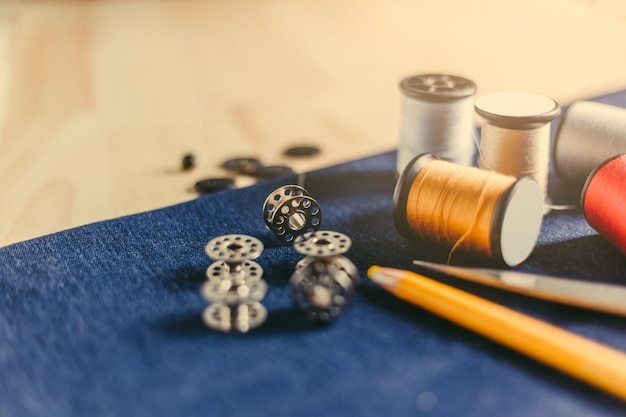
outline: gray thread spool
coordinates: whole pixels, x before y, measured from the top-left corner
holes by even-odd
[[[422,74],[408,77],[401,81],[400,86],[402,93],[402,113],[396,170],[400,174],[412,158],[423,153],[431,153],[450,161],[464,165],[471,165],[475,154],[473,101],[476,90],[475,83],[465,78],[446,74]]]
[[[587,178],[598,165],[613,156],[626,152],[626,109],[606,104],[587,101],[579,101],[570,105],[560,121],[554,141],[553,159],[556,174],[563,180],[580,185],[584,184]]]

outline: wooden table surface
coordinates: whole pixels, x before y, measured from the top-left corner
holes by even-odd
[[[479,93],[505,89],[529,90],[551,96],[562,104],[626,87],[626,3],[621,0],[487,0],[465,1],[267,0],[153,1],[4,2],[0,4],[0,246],[88,223],[180,203],[198,197],[190,189],[198,179],[226,174],[219,166],[227,157],[254,156],[266,163],[286,163],[301,172],[392,149],[397,145],[400,110],[399,81],[405,76],[428,72],[452,73],[475,80]],[[281,152],[291,145],[314,143],[323,150],[319,156],[301,161],[285,158]],[[195,153],[198,167],[185,173],[180,170],[181,156],[187,152]],[[250,185],[250,179],[238,178],[238,186]]]

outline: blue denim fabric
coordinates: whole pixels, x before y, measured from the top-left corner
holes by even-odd
[[[262,220],[262,205],[268,194],[280,185],[296,183],[295,177],[266,181],[250,187],[204,196],[188,203],[64,231],[0,249],[0,416],[282,416],[520,416],[624,416],[624,404],[598,391],[394,297],[367,281],[364,274],[371,264],[411,269],[411,259],[441,260],[441,253],[403,239],[395,230],[391,216],[396,153],[390,152],[306,174],[305,187],[323,209],[323,229],[341,231],[352,238],[353,246],[347,255],[360,270],[361,279],[354,302],[342,318],[328,326],[311,325],[292,309],[286,284],[300,256],[290,247],[279,244]],[[265,325],[247,334],[223,334],[206,329],[199,315],[207,305],[198,292],[211,261],[204,253],[204,244],[213,237],[228,233],[244,233],[260,238],[266,248],[258,260],[270,288],[263,302],[270,313]],[[590,280],[626,284],[626,257],[603,240],[586,223],[580,211],[550,213],[545,220],[536,250],[518,269]],[[443,281],[615,347],[626,351],[626,321],[620,318],[541,301],[440,277]],[[578,193],[552,179],[552,190],[562,202],[577,202]],[[626,105],[625,91],[600,98],[606,102]]]

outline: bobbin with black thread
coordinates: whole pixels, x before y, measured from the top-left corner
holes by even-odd
[[[542,220],[542,196],[538,184],[530,177],[515,178],[494,172],[488,174],[510,178],[512,185],[498,198],[493,211],[494,215],[491,221],[491,233],[488,237],[491,260],[503,265],[512,266],[519,264],[529,255],[536,243]],[[423,154],[417,156],[406,166],[397,182],[393,197],[393,218],[396,229],[404,237],[418,243],[430,244],[438,240],[430,236],[422,236],[410,226],[427,221],[423,219],[417,219],[415,213],[409,213],[408,204],[414,184],[420,173],[434,161],[439,161],[459,170],[471,171],[487,175],[488,172],[475,167],[469,167],[443,160],[434,154]],[[516,222],[524,232],[523,242],[516,241],[516,236],[510,235],[511,225],[517,226]],[[526,211],[527,220],[511,218],[511,213]],[[477,255],[484,258],[486,254],[476,251],[470,253],[468,249],[464,249],[466,254]],[[527,197],[529,201],[519,200]],[[507,235],[502,235],[505,230]],[[453,246],[454,242],[448,242]]]
[[[354,294],[356,285],[358,281],[358,269],[349,259],[343,256],[351,247],[351,241],[346,235],[331,231],[320,231],[301,236],[294,245],[294,249],[305,257],[298,262],[289,282],[290,294],[293,302],[297,309],[303,311],[309,320],[328,323],[338,318],[348,306]]]
[[[280,240],[284,243],[291,243],[299,236],[319,230],[322,220],[322,212],[318,203],[303,187],[296,185],[285,185],[275,190],[266,198],[263,208],[263,217],[266,225],[276,236]]]
[[[402,111],[396,169],[399,175],[410,160],[418,154],[427,153],[434,153],[447,160],[466,165],[472,164],[475,152],[474,133],[473,98],[477,90],[476,83],[466,78],[449,74],[419,74],[404,78],[400,83],[400,89],[402,93]]]
[[[253,261],[263,252],[263,245],[261,241],[251,236],[239,234],[227,234],[215,238],[208,242],[205,248],[206,254],[216,261],[208,267],[206,272],[207,280],[201,288],[201,293],[204,298],[211,303],[204,311],[202,315],[203,320],[207,326],[215,330],[226,332],[234,331],[244,333],[262,324],[267,316],[267,310],[260,302],[264,297],[267,291],[267,284],[262,278],[263,271],[260,265]]]

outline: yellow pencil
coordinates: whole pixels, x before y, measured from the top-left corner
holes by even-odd
[[[626,353],[614,349],[547,323],[514,311],[505,307],[409,271],[373,266],[368,271],[369,278],[398,297],[482,335],[626,401]]]

